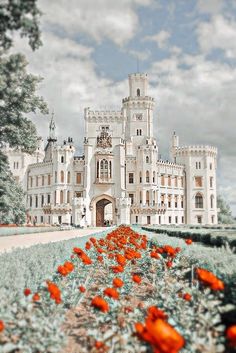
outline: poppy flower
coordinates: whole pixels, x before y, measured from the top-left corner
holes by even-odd
[[[151,258],[159,259],[160,257],[158,253],[154,251],[153,250],[150,254]]]
[[[72,272],[74,270],[74,266],[72,262],[67,261],[67,262],[64,263],[64,267],[70,272]]]
[[[211,272],[207,270],[201,268],[197,268],[196,271],[197,276],[200,281],[205,285],[209,286],[211,289],[216,291],[219,290],[224,290],[224,282],[219,279]]]
[[[106,288],[104,291],[104,295],[106,295],[114,299],[118,300],[119,298],[119,294],[115,288]]]
[[[98,254],[97,259],[99,262],[103,262],[103,258],[100,254],[99,256]]]
[[[37,293],[35,293],[32,298],[33,301],[36,302],[40,300],[40,295]]]
[[[233,325],[229,327],[228,328],[226,332],[226,336],[229,342],[230,346],[235,347],[236,347],[236,325]]]
[[[189,293],[184,293],[182,296],[183,299],[187,301],[191,301],[192,297]]]
[[[3,321],[1,319],[0,322],[0,332],[1,332],[5,329],[5,325]]]
[[[166,264],[167,267],[170,268],[174,265],[173,264],[172,261],[167,261]]]
[[[158,308],[155,306],[150,306],[147,311],[147,317],[152,320],[161,319],[166,320],[168,317],[166,313],[162,310]]]
[[[111,266],[112,271],[115,273],[119,273],[124,271],[124,268],[120,265],[116,266]]]
[[[24,290],[24,294],[25,296],[29,296],[31,294],[31,290],[29,288],[25,288]]]
[[[116,256],[116,260],[119,265],[124,266],[126,264],[126,260],[125,256],[124,256],[121,254],[117,254]]]
[[[54,300],[55,300],[56,304],[60,304],[62,302],[61,297],[61,292],[57,285],[55,283],[48,281],[47,282],[48,290],[50,294],[50,298]]]
[[[91,246],[91,243],[90,242],[86,242],[85,248],[86,250],[90,250]]]
[[[95,296],[92,300],[91,305],[105,313],[105,312],[109,311],[109,306],[107,302],[103,298],[99,296]]]
[[[178,353],[182,349],[185,344],[185,340],[172,326],[162,319],[158,319],[154,321],[147,318],[144,325],[140,323],[135,323],[135,328],[139,337],[143,340],[149,343],[154,348],[154,352],[163,353]]]
[[[113,286],[119,288],[121,288],[124,284],[124,282],[119,278],[114,278],[113,281]]]
[[[142,279],[139,275],[133,275],[132,278],[133,281],[139,284],[141,283]]]
[[[92,263],[92,261],[84,252],[80,257],[83,263],[83,264],[87,265],[91,265]]]
[[[186,239],[185,242],[187,245],[191,245],[193,241],[191,240],[193,239]]]
[[[79,289],[81,293],[84,293],[86,290],[87,289],[83,286],[79,286]]]

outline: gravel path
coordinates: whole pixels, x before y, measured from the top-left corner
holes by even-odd
[[[28,234],[22,235],[10,236],[0,237],[0,253],[11,251],[15,248],[20,248],[29,247],[33,245],[54,242],[71,239],[71,238],[87,236],[88,235],[105,230],[105,228],[99,227],[94,228],[78,229],[59,231],[40,233]]]

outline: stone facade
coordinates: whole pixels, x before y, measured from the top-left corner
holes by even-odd
[[[153,117],[154,99],[148,95],[148,80],[146,74],[137,73],[129,75],[129,96],[122,100],[122,107],[120,111],[95,111],[85,107],[84,116],[85,121],[84,152],[82,156],[75,156],[75,148],[71,137],[60,146],[57,142],[54,119],[50,124],[50,132],[44,154],[44,158],[28,165],[27,170],[22,171],[26,179],[24,186],[27,193],[27,204],[30,220],[39,223],[71,223],[83,226],[92,226],[110,224],[212,224],[217,224],[216,187],[216,162],[217,152],[216,148],[208,146],[179,146],[178,136],[174,133],[171,143],[171,161],[160,160],[157,143],[153,135]]]

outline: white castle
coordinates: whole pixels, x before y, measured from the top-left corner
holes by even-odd
[[[129,96],[122,100],[122,107],[120,111],[95,111],[85,108],[84,115],[85,124],[84,151],[83,156],[75,156],[75,148],[71,137],[61,145],[58,144],[55,132],[56,127],[53,117],[50,123],[50,131],[46,147],[42,150],[42,141],[34,156],[29,156],[18,151],[6,150],[12,172],[23,185],[27,195],[27,209],[28,221],[32,222],[52,224],[66,223],[83,226],[101,226],[108,224],[217,224],[216,185],[216,168],[217,148],[209,146],[179,146],[179,138],[174,132],[171,143],[171,161],[164,161],[159,158],[158,146],[153,135],[153,117],[154,99],[148,95],[148,81],[146,73],[129,74]]]

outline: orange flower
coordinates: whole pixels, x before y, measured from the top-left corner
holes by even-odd
[[[81,293],[84,293],[86,290],[87,289],[83,286],[79,286],[79,289]]]
[[[36,302],[40,300],[40,295],[37,293],[35,293],[32,298],[33,301]]]
[[[118,287],[116,288],[121,288],[124,284],[124,282],[119,278],[114,278],[113,281],[113,286]]]
[[[72,272],[74,270],[74,266],[72,262],[67,261],[67,262],[64,263],[64,267],[70,272]]]
[[[228,328],[226,332],[226,336],[229,341],[230,346],[236,347],[236,325],[233,325],[229,327]]]
[[[104,291],[104,295],[106,295],[114,299],[118,300],[119,298],[119,294],[115,288],[106,288]]]
[[[91,244],[88,240],[88,242],[86,242],[86,247],[85,245],[86,250],[89,250],[91,248]]]
[[[0,322],[0,332],[1,332],[5,329],[5,325],[3,321],[1,319]]]
[[[172,326],[162,319],[158,319],[154,321],[150,320],[151,319],[146,319],[145,326],[140,323],[135,324],[136,331],[141,339],[151,344],[154,349],[155,353],[178,353],[183,347],[185,343],[184,339]]]
[[[189,293],[184,293],[182,297],[183,299],[187,301],[191,301],[192,297]]]
[[[191,240],[193,239],[186,239],[185,242],[187,245],[191,245],[193,241]]]
[[[139,284],[141,283],[142,279],[139,275],[133,275],[132,278],[133,281]]]
[[[91,237],[90,240],[94,245],[97,241],[96,238]]]
[[[61,292],[60,290],[55,283],[48,281],[47,282],[48,290],[50,294],[50,298],[54,300],[55,300],[56,304],[60,304],[62,302],[61,297]]]
[[[29,296],[31,294],[31,290],[29,288],[25,288],[24,290],[24,294],[25,296]]]
[[[62,276],[66,276],[68,273],[67,269],[62,265],[58,266],[58,270],[57,268],[58,274],[59,272]]]
[[[197,270],[196,268],[196,273],[199,280],[204,284],[208,286],[213,290],[224,290],[224,283],[219,279],[211,272],[207,270],[199,268]]]
[[[119,273],[124,271],[124,268],[120,265],[116,266],[111,266],[112,271],[115,273]]]
[[[159,259],[160,257],[158,253],[154,251],[153,250],[150,254],[151,258]]]
[[[126,264],[126,260],[125,256],[124,256],[121,254],[117,254],[116,256],[116,260],[119,265],[124,266]]]
[[[100,310],[103,312],[105,312],[109,311],[109,306],[107,302],[102,297],[98,296],[97,296],[92,299],[91,305]]]
[[[162,310],[158,308],[155,306],[150,306],[148,309],[147,313],[148,315],[147,317],[152,320],[154,321],[154,320],[158,319],[162,319],[164,320],[168,318],[167,314]]]
[[[84,252],[80,257],[82,261],[85,265],[89,265],[92,264],[92,261]]]
[[[164,247],[163,245],[163,250],[167,255],[171,256],[175,256],[175,250],[172,246],[166,245]]]

